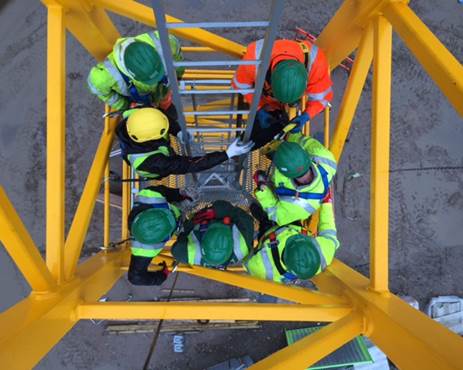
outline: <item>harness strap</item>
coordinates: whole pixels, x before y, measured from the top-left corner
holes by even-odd
[[[288,197],[294,197],[303,199],[308,200],[322,200],[326,196],[329,186],[328,173],[323,167],[316,164],[318,169],[320,173],[324,188],[324,190],[322,193],[304,192],[298,192],[297,190],[291,189],[284,187],[279,187],[275,189],[275,193],[279,196]]]
[[[128,91],[132,100],[137,103],[140,103],[146,105],[150,105],[152,102],[151,94],[149,93],[141,95],[135,86],[132,81],[130,81],[129,77],[122,73],[120,73],[128,87]]]

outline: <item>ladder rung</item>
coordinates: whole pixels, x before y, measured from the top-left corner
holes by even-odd
[[[192,89],[190,90],[179,90],[179,93],[183,95],[202,94],[231,94],[235,93],[244,94],[254,93],[255,89],[233,89],[213,90],[196,90]]]
[[[230,84],[232,80],[228,79],[212,79],[210,80],[182,80],[180,81],[180,85],[186,84],[185,85],[205,84],[212,84],[210,85],[217,84]]]
[[[256,65],[260,64],[260,60],[234,60],[226,61],[222,60],[220,61],[190,61],[174,62],[174,67],[190,67],[213,66],[224,66],[245,65]]]
[[[190,111],[184,112],[185,117],[186,116],[195,116],[202,115],[206,116],[211,115],[227,115],[244,114],[248,114],[250,110],[224,110],[222,111]]]
[[[245,127],[237,128],[229,128],[209,127],[188,127],[188,131],[195,132],[203,132],[210,133],[208,132],[215,133],[219,133],[238,132],[245,131]]]
[[[170,29],[183,28],[231,28],[254,27],[265,27],[269,26],[269,21],[244,21],[242,22],[204,22],[186,23],[180,22],[170,23],[166,23],[166,28]]]

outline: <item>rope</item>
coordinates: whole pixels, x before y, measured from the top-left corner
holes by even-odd
[[[161,327],[163,323],[164,319],[161,319],[158,324],[153,337],[148,354],[143,366],[143,370],[148,370],[148,367],[151,359],[160,334]],[[175,272],[175,278],[170,290],[169,295],[167,299],[167,302],[169,302],[171,298],[178,278],[179,274],[178,272]]]

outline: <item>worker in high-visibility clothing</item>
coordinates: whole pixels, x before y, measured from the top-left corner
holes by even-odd
[[[305,107],[301,107],[301,113],[291,121],[298,125],[293,132],[301,131],[304,126],[318,114],[324,110],[333,98],[332,83],[329,73],[329,65],[323,50],[308,41],[298,41],[282,39],[274,41],[269,67],[267,71],[265,81],[251,139],[256,142],[256,149],[262,141],[268,142],[285,127],[288,122],[283,119],[273,123],[277,111],[284,111],[285,105],[295,106],[303,95],[307,96],[307,103]],[[232,81],[232,86],[237,89],[252,89],[255,84],[257,74],[256,65],[240,65],[237,70]],[[264,40],[260,39],[248,45],[242,60],[258,60],[261,56]],[[244,95],[247,103],[252,104],[253,93],[248,93]],[[264,141],[263,135],[268,136]]]
[[[134,200],[134,205],[128,217],[128,227],[132,236],[131,249],[131,256],[128,274],[128,280],[135,285],[159,285],[163,283],[169,274],[168,268],[164,265],[162,270],[156,271],[148,271],[148,268],[153,258],[157,256],[163,249],[166,242],[178,232],[181,215],[180,209],[171,202],[181,202],[187,200],[193,200],[189,196],[176,189],[160,186],[150,186],[138,192]]]
[[[204,208],[196,213],[188,220],[184,223],[183,228],[171,250],[172,254],[176,261],[192,265],[200,265],[210,267],[225,269],[228,265],[238,263],[248,256],[253,251],[254,227],[254,221],[252,217],[242,209],[222,200],[212,202],[212,206]]]
[[[169,175],[178,174],[194,173],[209,169],[229,159],[249,152],[253,145],[252,141],[243,145],[237,138],[225,151],[218,151],[207,153],[202,156],[192,157],[178,155],[170,145],[170,135],[175,135],[182,141],[181,131],[177,121],[167,116],[159,110],[154,108],[137,108],[127,112],[128,118],[121,120],[116,129],[116,134],[120,143],[122,157],[129,165],[133,167],[139,176],[152,179],[160,179]]]
[[[332,203],[331,194],[329,191],[322,202],[320,209],[320,216],[317,237],[312,235],[300,225],[291,224],[283,226],[275,226],[266,232],[260,240],[255,253],[243,263],[246,270],[249,274],[258,278],[270,280],[281,283],[290,283],[297,279],[306,280],[324,271],[333,260],[336,252],[340,244],[338,240]]]
[[[337,170],[337,164],[332,153],[314,138],[297,133],[287,135],[286,140],[282,142],[273,154],[272,163],[272,171],[269,178],[263,171],[255,171],[254,180],[257,186],[254,194],[257,200],[267,214],[269,219],[279,225],[284,225],[299,221],[305,220],[309,217],[319,208],[321,200],[326,196],[331,182]]]
[[[132,102],[145,106],[154,106],[166,111],[171,105],[172,95],[169,89],[164,60],[160,50],[162,50],[159,38],[158,31],[145,33],[134,37],[119,38],[116,42],[112,51],[103,62],[99,63],[91,69],[87,80],[90,91],[115,110],[119,111],[127,110]],[[179,61],[183,60],[179,41],[174,35],[169,35],[169,39],[174,61]],[[177,68],[177,77],[183,76],[184,68]]]

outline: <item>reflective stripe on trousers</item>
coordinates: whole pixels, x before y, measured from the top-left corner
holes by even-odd
[[[265,247],[261,249],[260,253],[262,257],[263,265],[264,263],[265,273],[266,279],[271,280],[273,280],[273,265],[271,261],[270,260],[268,253],[269,248]]]
[[[126,96],[130,96],[130,92],[129,91],[128,86],[125,81],[120,72],[109,59],[105,59],[103,63],[106,68],[116,82],[122,94]]]
[[[202,255],[201,250],[201,246],[199,241],[196,236],[194,232],[193,231],[190,235],[195,248],[195,257],[193,263],[193,264],[197,265],[201,265]]]
[[[156,205],[168,204],[165,199],[166,198],[162,198],[148,197],[137,195],[134,200],[134,202],[142,203],[147,204],[158,204]]]
[[[244,259],[244,255],[242,251],[241,250],[241,235],[236,225],[233,225],[232,229],[233,243],[233,250],[235,255],[239,261],[243,260]]]
[[[136,248],[138,248],[146,250],[154,250],[161,249],[164,247],[164,243],[150,244],[146,244],[133,240],[131,244],[131,247]]]

